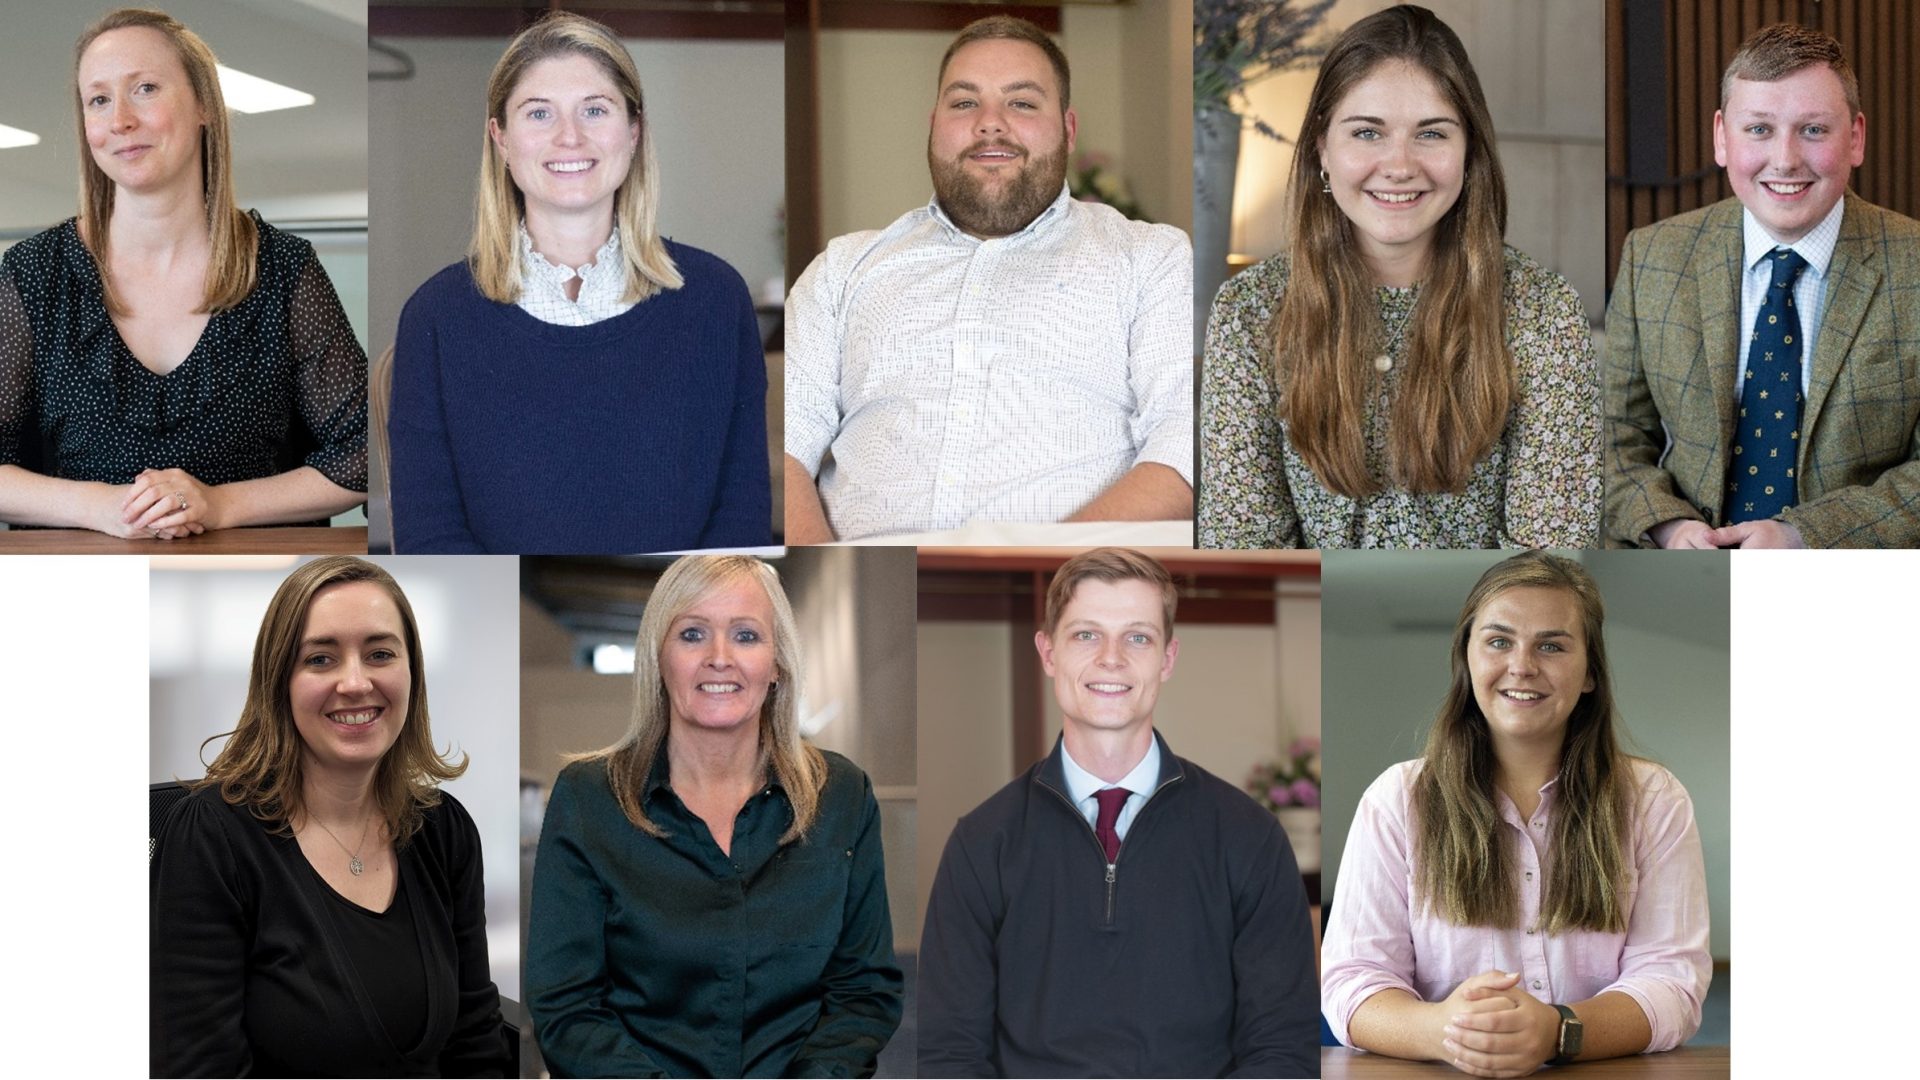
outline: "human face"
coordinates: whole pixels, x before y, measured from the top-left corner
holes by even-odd
[[[407,656],[403,624],[397,607],[385,588],[373,582],[357,581],[329,585],[315,593],[302,628],[289,689],[291,707],[308,766],[326,770],[371,772],[397,739],[407,720],[412,657]]]
[[[1844,195],[1853,168],[1862,164],[1865,145],[1865,115],[1851,114],[1840,78],[1827,64],[1812,64],[1772,83],[1733,78],[1724,108],[1714,115],[1715,162],[1724,167],[1736,195],[1775,241],[1792,245],[1818,224]]]
[[[143,193],[182,183],[199,184],[201,137],[206,115],[196,100],[186,71],[169,38],[151,27],[124,27],[98,35],[82,54],[78,70],[78,90],[82,103],[85,134],[94,163],[120,188]]]
[[[670,622],[660,653],[660,669],[669,701],[671,730],[690,728],[719,731],[747,729],[756,732],[758,720],[776,672],[773,604],[756,580],[741,578],[710,591]]]
[[[1141,579],[1128,579],[1115,582],[1081,581],[1061,611],[1053,635],[1037,632],[1034,639],[1046,674],[1053,679],[1056,698],[1068,727],[1088,731],[1133,732],[1150,726],[1160,685],[1172,676],[1179,643],[1168,636],[1162,622],[1164,614],[1159,587]]]
[[[1579,600],[1572,591],[1557,588],[1526,586],[1507,589],[1487,600],[1474,617],[1467,646],[1467,659],[1476,700],[1490,727],[1495,745],[1545,744],[1557,749],[1564,739],[1567,720],[1582,695],[1596,687],[1590,671]]]
[[[1437,225],[1460,198],[1466,165],[1467,135],[1461,117],[1426,70],[1404,61],[1386,61],[1376,67],[1333,106],[1330,125],[1320,144],[1320,160],[1337,205],[1353,226],[1364,258],[1383,284],[1411,285],[1425,270]]]
[[[611,225],[615,195],[627,177],[639,137],[639,120],[629,118],[626,99],[598,63],[587,56],[571,53],[531,64],[507,96],[505,123],[489,119],[489,132],[525,202],[526,214],[535,221],[559,215],[601,216]]]
[[[928,161],[940,206],[964,232],[983,238],[1011,235],[1032,222],[1061,192],[1065,180],[1067,155],[1073,150],[1078,121],[1072,109],[1061,109],[1057,76],[1042,49],[1019,40],[989,39],[968,44],[955,53],[942,74],[942,82],[930,124]]]

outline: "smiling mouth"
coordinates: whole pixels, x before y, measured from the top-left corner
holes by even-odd
[[[1546,695],[1538,691],[1518,690],[1500,690],[1499,694],[1509,700],[1528,703],[1544,699]]]
[[[1761,181],[1761,186],[1777,196],[1790,197],[1798,195],[1812,186],[1812,181],[1795,181],[1791,182],[1773,181]]]
[[[968,159],[987,164],[1006,164],[1017,160],[1024,155],[1019,149],[1005,144],[994,144],[969,150],[965,155]]]
[[[345,726],[356,727],[365,726],[371,724],[381,715],[384,710],[377,707],[370,707],[361,709],[336,711],[328,714],[328,718],[335,723]]]
[[[1087,688],[1097,693],[1106,694],[1120,694],[1128,692],[1132,687],[1128,684],[1105,682],[1094,682],[1086,684]]]
[[[582,161],[552,162],[546,163],[545,168],[551,172],[563,174],[577,174],[591,169],[598,162],[594,160],[586,160]]]
[[[114,156],[125,157],[133,156],[151,149],[151,145],[145,144],[133,145],[135,146],[124,147],[114,152]]]
[[[1405,192],[1391,192],[1369,191],[1365,193],[1374,201],[1390,206],[1407,206],[1419,201],[1427,192],[1423,191]]]
[[[744,688],[738,683],[697,683],[697,689],[704,693],[728,694],[737,692]]]

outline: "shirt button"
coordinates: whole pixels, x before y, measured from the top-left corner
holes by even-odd
[[[1531,984],[1532,988],[1536,990],[1542,989],[1542,981],[1535,979]]]
[[[1533,872],[1527,871],[1524,875],[1525,880],[1530,881],[1533,879]]]

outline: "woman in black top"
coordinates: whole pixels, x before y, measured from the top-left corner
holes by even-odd
[[[234,208],[226,111],[210,49],[194,33],[160,13],[122,9],[99,20],[78,42],[75,65],[76,99],[83,133],[81,215],[9,249],[0,269],[0,522],[93,529],[119,536],[179,537],[215,527],[318,522],[364,501],[366,358],[310,245]]]
[[[868,1076],[902,1016],[902,978],[893,956],[877,804],[865,774],[841,756],[822,752],[800,739],[797,714],[801,668],[793,614],[773,569],[751,556],[682,557],[665,572],[649,596],[636,644],[636,701],[627,737],[563,770],[551,795],[536,860],[525,975],[529,1006],[544,1057],[555,1076]]]
[[[499,1034],[499,996],[488,974],[480,838],[464,807],[434,786],[466,770],[433,751],[416,621],[404,595],[387,571],[363,560],[337,555],[303,564],[280,586],[266,612],[254,649],[248,696],[237,727],[202,781],[164,822],[150,865],[150,1051],[153,1076],[503,1076],[512,1068]]]

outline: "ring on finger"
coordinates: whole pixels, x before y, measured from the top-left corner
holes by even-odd
[[[188,508],[188,501],[184,493],[179,492],[175,492],[174,496],[177,502],[177,510],[184,511]]]

